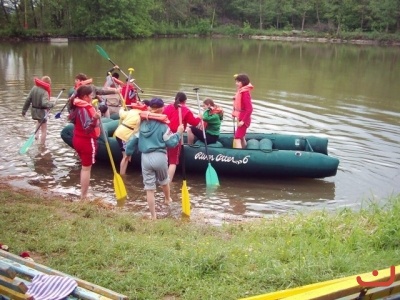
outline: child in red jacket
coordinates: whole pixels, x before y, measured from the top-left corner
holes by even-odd
[[[163,113],[167,116],[170,121],[169,127],[173,133],[176,133],[178,128],[180,124],[178,107],[181,106],[182,118],[182,123],[186,129],[187,124],[194,126],[196,126],[200,123],[201,119],[195,116],[187,106],[186,108],[186,102],[187,98],[186,94],[182,92],[177,92],[174,103],[170,104],[164,108]],[[169,166],[168,171],[170,182],[172,182],[176,168],[179,163],[179,159],[181,146],[181,140],[176,147],[167,149],[168,161]]]
[[[97,139],[100,135],[100,122],[101,112],[95,110],[91,103],[92,103],[92,87],[88,85],[83,85],[78,88],[76,92],[76,96],[72,104],[69,119],[74,123],[73,140],[72,139],[73,146],[80,158],[82,166],[80,175],[81,193],[81,199],[85,201],[88,192],[91,174],[91,167],[95,162],[95,156],[98,148]]]
[[[252,101],[250,91],[254,88],[250,81],[249,77],[245,74],[239,74],[235,75],[235,79],[237,91],[234,100],[232,116],[237,119],[237,128],[234,134],[234,139],[233,148],[246,148],[247,144],[245,138],[246,133],[251,123],[251,115],[253,111]]]

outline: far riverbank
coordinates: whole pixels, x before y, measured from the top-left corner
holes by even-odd
[[[302,33],[297,31],[293,31],[290,33],[286,32],[282,32],[281,35],[267,35],[260,34],[252,35],[242,34],[234,35],[214,34],[210,35],[210,38],[227,38],[250,39],[259,40],[296,42],[321,43],[346,44],[369,45],[382,46],[393,46],[397,47],[400,46],[400,40],[398,40],[396,35],[391,38],[387,36],[380,38],[367,38],[363,36],[359,36],[354,34],[350,34],[345,37],[337,37],[328,35],[312,36],[316,33]],[[116,40],[113,39],[85,37],[65,36],[52,36],[46,35],[44,36],[14,37],[0,37],[1,42],[17,42],[32,41],[41,42],[62,43],[66,43],[71,40]],[[155,35],[150,38],[174,38],[178,37],[189,38],[194,38],[205,37],[204,35],[192,34],[184,34],[180,35],[168,34],[163,35]]]

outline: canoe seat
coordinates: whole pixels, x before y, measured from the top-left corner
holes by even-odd
[[[211,144],[206,145],[211,148],[223,148],[223,146],[221,142],[217,141],[218,142]],[[193,144],[196,146],[205,146],[205,145],[202,141],[198,140]]]
[[[273,147],[273,142],[269,139],[266,138],[264,139],[259,140],[255,139],[251,139],[247,140],[247,144],[246,149],[255,150],[261,150],[265,152],[271,152]]]
[[[247,144],[246,149],[255,150],[259,150],[260,148],[260,141],[259,141],[256,139],[249,139],[248,141],[247,139]]]
[[[269,139],[264,138],[266,139],[261,139],[260,141],[260,145],[259,149],[265,152],[271,152],[273,148],[273,142]]]
[[[31,293],[39,293],[44,298],[44,293],[51,292],[55,292],[54,288],[50,290],[48,289],[52,282],[58,282],[58,286],[62,285],[62,288],[58,288],[57,292],[64,296],[66,294],[72,291],[70,295],[62,299],[73,300],[92,300],[97,299],[108,300],[112,299],[119,300],[123,300],[128,299],[128,297],[108,289],[80,279],[66,274],[56,270],[2,250],[0,250],[0,299],[8,299],[19,300],[25,299],[30,300],[33,298]],[[45,282],[47,282],[47,292]]]

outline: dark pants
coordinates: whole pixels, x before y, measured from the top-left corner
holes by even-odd
[[[192,132],[196,138],[204,143],[205,143],[203,135],[203,131],[200,129],[194,126],[192,126],[190,127]],[[211,144],[216,143],[219,137],[220,136],[212,135],[211,135],[206,132],[206,136],[207,144]]]

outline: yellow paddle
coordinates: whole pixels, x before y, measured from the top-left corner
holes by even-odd
[[[99,121],[101,129],[109,158],[110,160],[114,175],[113,179],[114,191],[116,196],[117,202],[117,206],[120,207],[124,206],[127,195],[126,188],[121,176],[117,173],[112,154],[111,150],[109,145],[108,138],[104,130],[103,124],[100,117]],[[93,101],[92,104],[97,105],[97,101]]]
[[[183,134],[181,139],[182,147],[182,163],[181,161],[183,178],[182,191],[182,210],[183,214],[189,217],[190,217],[191,210],[190,203],[190,197],[188,189],[186,183],[185,159],[184,153],[183,136]],[[181,125],[182,123],[182,113],[180,105],[178,108],[179,116],[179,121]]]

